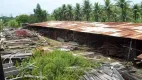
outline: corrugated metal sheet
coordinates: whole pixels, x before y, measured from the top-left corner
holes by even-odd
[[[105,23],[99,22],[85,22],[69,21],[50,21],[48,22],[37,23],[31,24],[30,23],[29,27],[32,26],[44,27],[55,28],[64,29],[80,32],[91,33],[95,34],[99,34],[111,36],[118,37],[129,38],[133,39],[142,40],[142,23],[134,23],[118,22],[103,22]]]

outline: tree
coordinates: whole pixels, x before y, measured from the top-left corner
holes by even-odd
[[[75,20],[79,21],[77,20],[81,21],[81,15],[82,17],[81,13],[81,9],[80,4],[76,3],[75,12]]]
[[[67,7],[66,14],[65,12],[66,20],[73,20],[73,12],[72,5],[68,4]]]
[[[115,0],[116,2],[116,3],[114,6],[111,2],[111,0],[104,0],[105,5],[101,5],[97,2],[95,3],[93,7],[91,6],[93,5],[91,5],[89,0],[84,0],[83,6],[81,8],[80,4],[77,3],[74,9],[72,6],[73,5],[66,5],[64,4],[60,7],[54,10],[53,14],[52,14],[56,20],[74,20],[78,21],[79,20],[83,20],[85,19],[87,21],[97,21],[95,22],[101,21],[105,22],[106,21],[113,21],[117,22],[120,21],[127,22],[125,21],[129,22],[132,22],[133,20],[141,22],[142,18],[142,2],[138,6],[138,3],[136,7],[136,5],[131,7],[130,2],[132,1],[124,0]],[[94,17],[91,17],[92,16]]]
[[[111,9],[111,4],[110,0],[104,0],[105,4],[105,8],[104,6],[106,12],[108,21],[110,21]]]
[[[127,9],[128,11],[130,1],[122,0],[115,0],[117,1],[116,5],[121,8],[121,17],[122,21],[126,21],[127,15]]]
[[[30,14],[28,19],[28,23],[34,23],[38,22],[38,20],[37,18],[34,14]]]
[[[116,22],[120,20],[119,17],[120,10],[117,6],[113,5],[111,9],[112,9],[112,14],[111,12],[112,16],[112,21]]]
[[[66,20],[66,13],[67,9],[65,4],[63,4],[61,8],[59,10],[61,9],[61,11],[59,11],[61,15],[61,20]]]
[[[91,11],[91,5],[89,0],[84,0],[83,11],[85,17],[87,21],[89,20]]]
[[[56,20],[60,20],[61,22],[63,14],[62,9],[60,6],[59,8],[55,9],[53,13],[54,17]]]
[[[99,3],[95,3],[94,6],[94,13],[95,21],[98,22],[99,20],[100,11],[100,7]]]
[[[42,10],[39,4],[38,3],[36,9],[34,9],[34,14],[37,19],[37,22],[42,22],[47,20],[47,14],[45,10]]]
[[[21,23],[28,23],[29,22],[28,19],[29,21],[29,16],[25,14],[21,14],[23,15],[20,15],[16,17],[16,21],[20,24]]]
[[[135,22],[139,17],[139,5],[137,4],[136,3],[133,7],[133,15]]]
[[[0,19],[2,19],[3,24],[5,25],[8,21],[13,19],[13,17],[12,16],[8,17],[7,16],[4,16],[0,17]]]
[[[19,26],[17,21],[13,19],[13,20],[8,21],[8,25],[9,27],[18,28]]]
[[[142,20],[142,3],[141,1],[140,8],[140,12],[141,18]]]
[[[4,25],[3,21],[1,19],[0,21],[0,31],[3,29]]]
[[[55,20],[59,20],[58,15],[59,17],[58,13],[58,9],[56,9],[53,11],[53,15],[55,19]]]

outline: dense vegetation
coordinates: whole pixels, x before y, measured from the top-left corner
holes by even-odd
[[[129,5],[133,2],[126,0],[114,0],[116,1],[115,3],[111,3],[111,0],[104,0],[105,5],[100,5],[98,2],[92,3],[91,4],[89,0],[84,0],[84,1],[83,5],[77,3],[75,7],[70,6],[72,5],[68,5],[62,4],[64,5],[54,10],[53,14],[56,20],[72,20],[79,21],[83,20],[87,21],[104,22],[119,22],[117,21],[126,22],[142,22],[142,1],[141,4],[139,4]],[[70,14],[73,17],[69,17]]]
[[[29,59],[22,62],[22,67],[20,65],[20,68],[28,67],[26,66],[30,65],[34,66],[32,70],[24,69],[25,70],[21,72],[25,74],[25,75],[29,74],[31,75],[38,76],[40,75],[46,79],[44,80],[77,80],[81,77],[80,76],[84,74],[84,70],[85,71],[91,68],[96,68],[100,66],[100,64],[96,62],[92,62],[82,57],[77,57],[72,55],[71,53],[67,52],[60,51],[56,50],[52,52],[48,53],[40,52],[42,51],[35,50],[34,52],[34,56]]]
[[[4,25],[9,25],[7,24],[9,20],[13,19],[17,21],[19,26],[20,26],[20,23],[30,23],[41,22],[49,20],[67,21],[87,21],[104,22],[142,22],[142,2],[138,4],[131,4],[133,3],[132,1],[124,0],[115,0],[114,4],[113,2],[112,4],[111,0],[104,0],[104,5],[99,4],[98,2],[90,3],[90,1],[88,0],[84,0],[83,4],[76,3],[76,6],[72,6],[71,4],[64,4],[60,7],[54,10],[53,13],[49,14],[48,13],[47,11],[43,10],[42,9],[38,3],[36,7],[33,11],[35,13],[33,14],[28,15],[24,14],[15,17],[4,17],[6,16],[0,17],[0,21],[2,19]]]

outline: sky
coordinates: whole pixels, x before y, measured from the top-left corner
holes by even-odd
[[[42,9],[46,10],[48,13],[52,13],[54,9],[58,8],[59,7],[63,5],[61,4],[72,4],[74,7],[76,3],[81,3],[82,5],[83,0],[0,0],[0,16],[14,16],[14,17],[21,14],[31,14],[33,13],[33,9],[36,8],[37,3],[39,3]],[[99,2],[100,4],[104,4],[104,0],[90,0],[91,3],[94,4],[94,2]],[[134,3],[140,3],[142,0],[130,0]],[[114,1],[115,0],[111,0],[113,4]]]

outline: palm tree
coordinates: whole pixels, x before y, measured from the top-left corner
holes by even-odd
[[[133,15],[135,22],[139,17],[139,5],[137,4],[136,3],[133,7]]]
[[[68,4],[67,7],[66,14],[65,12],[66,16],[66,19],[69,20],[73,20],[73,12],[72,5]]]
[[[126,21],[127,17],[127,9],[128,11],[130,1],[122,0],[115,0],[117,1],[116,5],[121,8],[121,15],[122,21]]]
[[[89,20],[91,11],[91,5],[89,0],[84,0],[83,11],[85,17],[87,21]]]
[[[55,20],[59,20],[58,15],[58,9],[55,9],[53,12],[53,13]]]
[[[140,12],[141,18],[142,20],[142,3],[141,1],[140,8]]]
[[[75,12],[75,20],[76,20],[79,21],[77,20],[81,21],[81,9],[80,4],[76,3]]]
[[[111,4],[110,0],[104,0],[105,2],[105,7],[104,7],[107,15],[108,21],[110,21],[111,9]]]
[[[94,13],[95,21],[98,22],[99,20],[100,10],[100,6],[98,2],[94,4]]]
[[[60,7],[56,9],[55,9],[53,13],[54,16],[56,20],[60,20],[61,22],[62,18],[62,8]]]
[[[37,4],[36,8],[34,10],[34,14],[37,19],[37,22],[42,22],[47,20],[47,15],[46,11],[41,9],[40,4]]]
[[[67,9],[65,4],[63,4],[61,10],[62,8],[61,12],[62,12],[61,16],[62,14],[62,20],[66,20],[66,14],[65,16]]]
[[[114,22],[120,21],[118,19],[119,14],[118,16],[119,10],[119,8],[117,6],[113,5],[112,8],[112,18]]]

